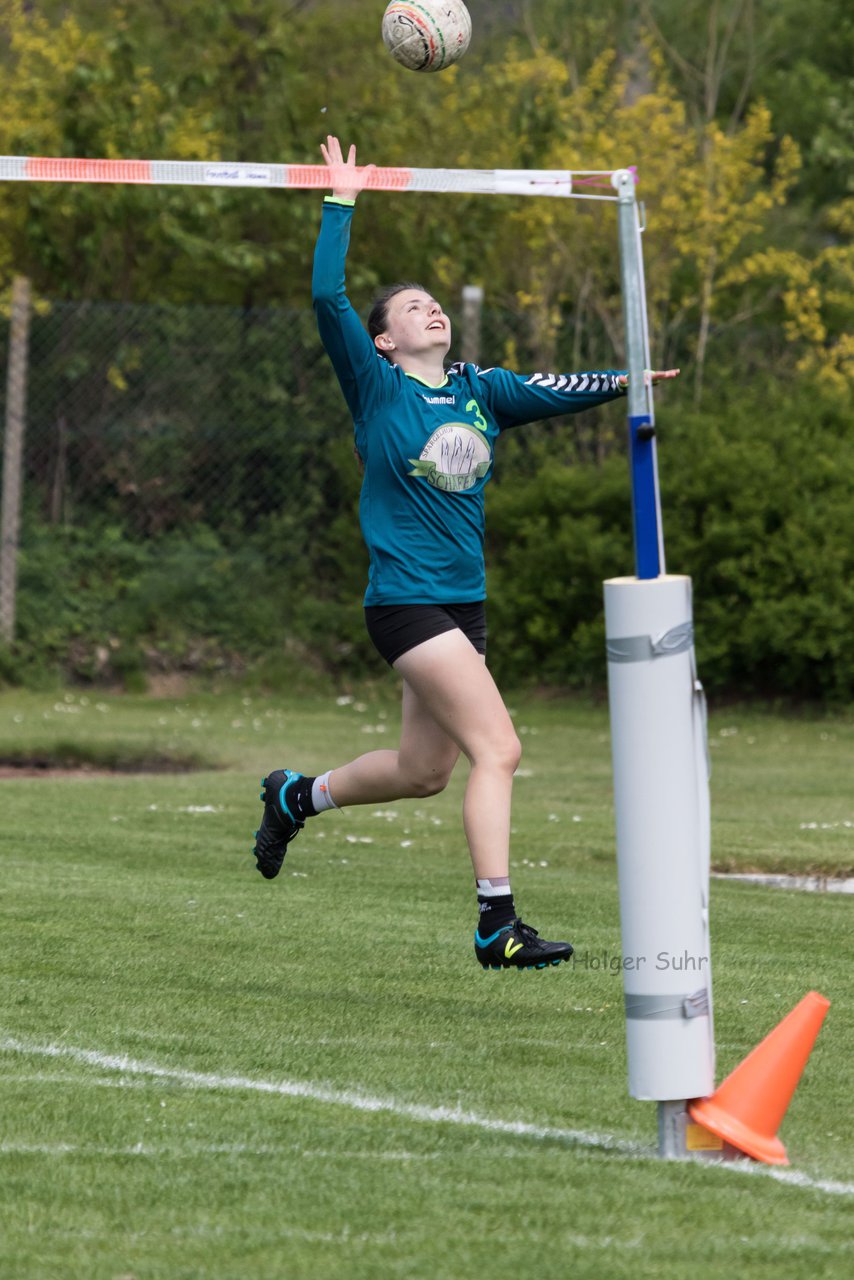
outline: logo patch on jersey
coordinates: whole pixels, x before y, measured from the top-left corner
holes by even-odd
[[[446,423],[433,432],[421,452],[419,459],[409,459],[415,469],[408,474],[415,477],[424,478],[432,486],[447,492],[461,492],[472,488],[488,471],[492,460],[491,450],[487,441],[480,432],[463,423]]]

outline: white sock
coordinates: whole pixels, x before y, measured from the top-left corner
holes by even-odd
[[[479,898],[489,898],[503,896],[507,896],[511,894],[510,881],[509,877],[499,877],[501,878],[484,879],[476,878],[477,894]]]
[[[330,770],[324,774],[316,777],[312,785],[311,800],[313,806],[317,813],[330,809],[337,809],[338,807],[332,797],[329,786]]]

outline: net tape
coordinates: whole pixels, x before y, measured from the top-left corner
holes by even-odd
[[[100,159],[0,156],[0,180],[12,181],[178,185],[329,190],[339,182],[345,187],[350,170],[322,165],[300,164],[254,164],[237,162]],[[612,181],[613,170],[582,170],[426,169],[391,167],[376,167],[368,173],[365,190],[482,194],[509,194],[604,200],[617,200]],[[604,188],[593,192],[589,187]]]

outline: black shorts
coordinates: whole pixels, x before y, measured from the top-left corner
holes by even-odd
[[[421,604],[370,606],[365,608],[365,617],[369,636],[382,657],[391,665],[406,652],[427,640],[454,629],[460,629],[480,654],[485,654],[487,634],[485,604],[481,601],[473,603],[447,604]]]

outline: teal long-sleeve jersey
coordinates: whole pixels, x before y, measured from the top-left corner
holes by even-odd
[[[354,207],[326,201],[314,261],[312,292],[318,327],[354,421],[356,447],[364,465],[359,519],[371,560],[365,605],[479,602],[485,598],[484,535],[484,489],[492,474],[494,444],[500,432],[506,428],[595,406],[623,395],[616,371],[557,375],[538,373],[527,375],[465,363],[451,364],[441,385],[431,386],[381,357],[348,299],[345,282],[345,265]]]

